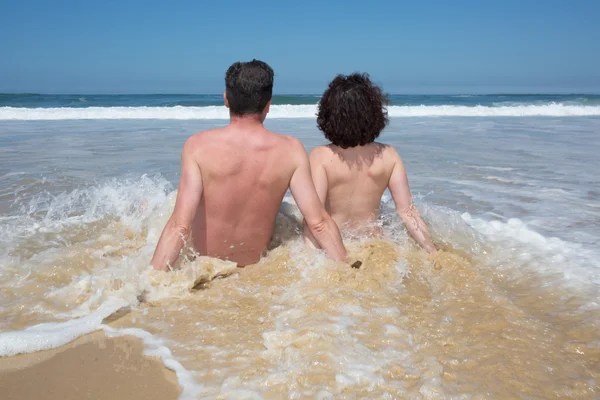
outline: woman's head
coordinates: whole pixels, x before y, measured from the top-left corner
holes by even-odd
[[[350,75],[339,75],[334,78],[320,100],[318,107],[317,122],[319,128],[334,145],[345,148],[368,144],[374,142],[388,122],[387,109],[388,99],[380,87],[372,83],[367,74],[354,73]]]

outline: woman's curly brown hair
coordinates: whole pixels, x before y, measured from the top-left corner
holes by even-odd
[[[332,81],[320,100],[318,107],[317,119],[318,127],[333,144],[342,148],[348,148],[371,143],[377,138],[388,122],[388,117],[386,106],[390,103],[380,87],[372,83],[368,74],[355,73],[347,76],[337,75]]]

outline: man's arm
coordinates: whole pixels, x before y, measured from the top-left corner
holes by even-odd
[[[346,250],[343,244],[338,228],[336,224],[326,211],[317,194],[312,179],[309,161],[303,146],[300,142],[297,142],[295,152],[297,160],[297,165],[290,182],[290,190],[304,218],[305,223],[315,240],[327,253],[332,259],[340,261],[346,261]]]
[[[404,223],[410,236],[423,248],[428,252],[433,254],[436,250],[427,228],[412,200],[412,196],[409,187],[407,175],[401,159],[394,149],[395,164],[388,185],[391,194],[396,206],[396,210]]]
[[[151,262],[154,269],[159,270],[166,270],[174,264],[178,258],[181,250],[186,242],[191,230],[191,226],[201,198],[203,186],[200,169],[195,159],[190,142],[193,139],[188,139],[185,144],[182,152],[181,163],[181,175],[176,202],[173,213],[166,225],[161,235]]]
[[[324,205],[326,200],[328,187],[327,175],[325,169],[319,159],[319,148],[317,148],[312,150],[309,156],[309,161],[312,179],[318,196],[322,205]],[[305,238],[305,242],[310,246],[314,248],[319,248],[320,245],[312,234],[305,220],[303,225],[303,233]]]

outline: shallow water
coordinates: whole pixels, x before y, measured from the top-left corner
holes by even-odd
[[[185,138],[196,131],[226,123],[222,120],[206,121],[0,121],[0,332],[13,331],[43,322],[63,321],[85,316],[114,301],[129,305],[106,321],[114,328],[141,328],[161,339],[188,374],[186,396],[213,398],[507,398],[598,398],[600,366],[600,313],[598,309],[600,222],[598,163],[600,117],[489,118],[393,118],[381,141],[394,144],[404,159],[417,203],[443,252],[432,259],[410,242],[386,194],[382,203],[385,240],[363,239],[349,244],[352,256],[365,262],[359,271],[327,260],[321,253],[306,251],[299,239],[294,206],[289,196],[278,221],[274,244],[281,244],[258,264],[243,269],[202,257],[182,263],[182,270],[167,274],[148,270],[148,263],[172,205],[177,182],[179,153]],[[324,142],[311,119],[267,120],[269,128],[299,137],[308,148]],[[0,335],[0,353],[7,343]]]

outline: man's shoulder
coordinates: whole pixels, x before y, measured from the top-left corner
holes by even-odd
[[[198,132],[187,138],[184,144],[184,150],[191,150],[197,148],[206,143],[216,139],[219,137],[219,132],[222,131],[222,128],[214,128],[216,129],[211,129],[203,131]]]
[[[282,168],[284,165],[295,168],[303,164],[308,163],[308,155],[303,143],[298,139],[292,136],[270,132],[273,141],[272,144],[273,154],[280,160]]]
[[[214,129],[210,129],[198,132],[189,137],[188,140],[189,141],[193,142],[205,140],[215,137],[225,129],[223,128],[212,128]]]
[[[302,154],[306,155],[306,150],[302,142],[298,139],[292,136],[276,133],[271,131],[267,131],[271,137],[275,142],[277,147],[289,154]]]
[[[298,139],[292,136],[275,132],[268,130],[265,131],[274,139],[286,144],[291,144],[295,146],[302,145],[301,141]]]

